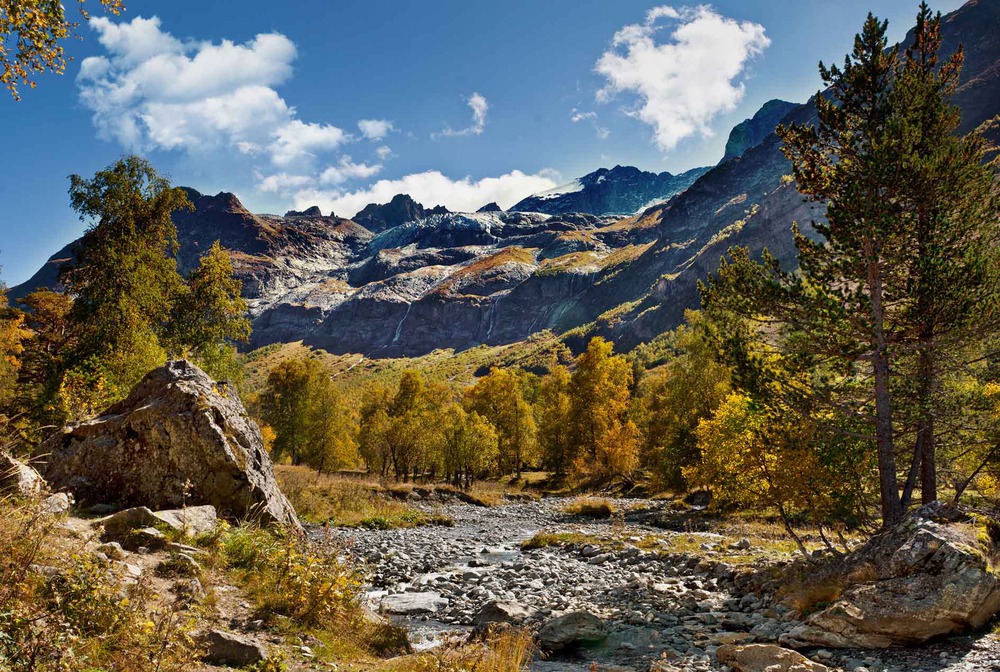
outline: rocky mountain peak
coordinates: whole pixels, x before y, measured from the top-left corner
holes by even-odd
[[[376,233],[398,226],[404,223],[421,219],[434,214],[444,214],[448,212],[447,208],[439,205],[428,209],[407,194],[397,194],[386,204],[373,203],[366,206],[353,217],[353,221]]]
[[[502,208],[495,202],[491,202],[479,208],[476,212],[478,213],[497,212],[503,212]]]
[[[290,210],[285,213],[284,217],[322,217],[323,215],[319,206],[314,205],[303,211]],[[330,217],[334,216],[332,212]]]
[[[630,215],[640,211],[654,203],[663,202],[686,189],[705,172],[708,168],[697,168],[678,175],[667,172],[657,173],[642,170],[636,167],[617,165],[610,169],[601,168],[574,181],[524,199],[512,207],[510,211],[535,212],[550,214],[585,213],[599,215]]]
[[[756,112],[752,118],[745,120],[733,128],[728,139],[722,161],[741,156],[746,150],[759,144],[772,133],[780,121],[800,105],[778,99],[774,99],[767,102]]]

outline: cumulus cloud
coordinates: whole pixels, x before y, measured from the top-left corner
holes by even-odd
[[[477,92],[474,92],[467,101],[467,105],[473,110],[473,117],[470,125],[464,128],[456,130],[447,125],[440,133],[433,134],[433,137],[459,137],[473,135],[480,135],[484,131],[489,104],[486,98]]]
[[[747,21],[740,22],[720,15],[709,6],[704,5],[693,8],[661,6],[648,10],[644,23],[625,26],[614,35],[612,47],[601,56],[595,67],[596,72],[604,76],[608,82],[598,93],[598,101],[606,102],[618,93],[632,93],[638,97],[638,105],[629,113],[653,127],[655,143],[664,151],[674,148],[680,140],[695,134],[711,136],[710,122],[719,114],[733,110],[744,95],[744,83],[738,79],[745,73],[748,62],[762,53],[771,44],[763,26]],[[661,40],[662,19],[673,27],[666,40]]]
[[[385,145],[377,147],[376,152],[377,156],[382,160],[386,159],[392,155],[392,149]]]
[[[429,171],[407,175],[401,178],[379,180],[366,188],[353,191],[340,190],[304,189],[294,195],[295,208],[303,208],[318,204],[323,211],[332,210],[339,215],[349,217],[353,216],[366,205],[373,202],[382,203],[390,201],[395,194],[405,193],[427,206],[444,205],[454,211],[472,211],[487,203],[495,201],[503,208],[509,207],[530,194],[554,188],[558,183],[558,175],[549,169],[533,174],[526,174],[518,169],[504,175],[474,180],[470,177],[454,180],[437,171]]]
[[[395,130],[393,123],[387,120],[371,119],[363,119],[358,122],[359,129],[364,137],[371,140],[381,140],[391,132]]]
[[[92,111],[94,123],[100,137],[118,142],[130,151],[175,150],[198,154],[225,149],[265,157],[280,169],[308,163],[323,153],[333,151],[350,138],[347,133],[333,125],[300,121],[293,109],[273,88],[290,78],[297,48],[284,34],[263,33],[244,43],[179,40],[163,30],[159,19],[138,17],[130,22],[116,23],[105,17],[94,17],[89,23],[107,54],[84,59],[77,79],[81,102]]]
[[[353,179],[366,179],[377,175],[383,167],[379,164],[354,163],[349,155],[341,156],[338,166],[328,166],[319,176],[319,183],[325,185],[338,185]]]

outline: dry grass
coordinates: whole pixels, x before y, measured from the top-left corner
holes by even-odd
[[[578,498],[568,504],[562,509],[564,513],[571,515],[600,519],[610,518],[617,513],[617,509],[612,501],[602,498],[583,497],[585,498]]]
[[[430,652],[386,662],[378,668],[381,672],[526,672],[535,650],[533,638],[529,632],[520,629],[508,628],[488,638],[485,645],[470,645],[454,647],[446,647]]]
[[[444,515],[419,511],[390,495],[404,496],[410,487],[388,491],[375,482],[358,477],[321,474],[307,467],[282,465],[276,465],[275,470],[279,484],[300,517],[309,522],[348,527],[364,527],[374,529],[408,528],[423,525],[450,525],[454,522]]]
[[[183,613],[178,605],[165,602],[150,586],[148,577],[129,582],[110,562],[85,548],[85,543],[59,527],[60,519],[40,512],[36,501],[0,498],[0,669],[48,672],[82,669],[115,672],[179,671],[191,669],[195,653],[188,634],[192,615]]]
[[[573,546],[590,544],[610,547],[616,544],[610,540],[578,532],[560,532],[554,533],[540,532],[521,544],[521,549],[527,550],[551,547]]]

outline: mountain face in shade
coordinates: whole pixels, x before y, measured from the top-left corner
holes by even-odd
[[[766,246],[788,270],[797,263],[790,226],[797,221],[808,235],[811,222],[824,217],[823,205],[807,202],[784,177],[792,171],[772,126],[778,121],[805,123],[816,121],[813,102],[795,106],[773,101],[732,133],[728,157],[716,166],[675,176],[619,167],[599,170],[560,190],[530,197],[506,212],[486,206],[476,213],[451,213],[440,207],[428,210],[405,194],[387,204],[368,206],[352,221],[307,210],[284,217],[250,214],[233,194],[204,195],[188,189],[195,211],[175,213],[180,243],[177,266],[188,273],[216,239],[230,250],[253,318],[253,347],[284,341],[299,341],[337,353],[360,353],[372,357],[416,356],[440,349],[516,342],[544,329],[566,334],[574,349],[592,334],[612,338],[623,351],[680,324],[684,310],[699,305],[698,282],[714,272],[730,245],[745,246],[758,255]],[[965,45],[965,67],[954,100],[963,110],[963,131],[971,130],[1000,112],[1000,1],[974,0],[946,17],[942,27],[945,51]],[[73,243],[60,250],[30,281],[10,291],[14,299],[39,286],[55,286],[59,267],[73,256]]]
[[[776,99],[766,102],[753,117],[742,122],[733,128],[729,136],[722,161],[742,155],[746,150],[759,144],[770,135],[781,120],[800,105]]]
[[[369,204],[354,216],[355,221],[375,233],[412,221],[418,220],[430,215],[448,213],[447,209],[442,206],[426,209],[407,194],[396,194],[388,204]]]
[[[646,172],[634,167],[615,166],[611,169],[600,169],[560,187],[528,197],[512,207],[509,211],[536,212],[548,214],[562,214],[574,212],[602,215],[631,215],[658,203],[664,202],[687,188],[709,168],[697,168],[678,175],[673,175],[667,172],[659,173]]]

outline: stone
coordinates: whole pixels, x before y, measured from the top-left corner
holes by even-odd
[[[153,509],[172,509],[186,506],[213,505],[221,515],[241,519],[249,517],[302,530],[294,511],[278,487],[258,426],[249,416],[234,389],[226,383],[214,383],[201,369],[185,360],[174,360],[148,374],[131,392],[126,399],[108,408],[99,418],[70,425],[43,443],[36,451],[40,472],[53,487],[69,489],[82,504],[115,502],[127,506],[143,506]]]
[[[519,623],[530,617],[531,611],[520,605],[514,602],[490,601],[477,613],[473,620],[473,625],[483,625],[487,623]]]
[[[248,667],[268,660],[268,653],[261,643],[248,637],[220,630],[213,630],[197,638],[197,643],[205,651],[201,658],[204,662],[215,665],[223,665],[235,667]]]
[[[719,647],[715,654],[719,663],[727,665],[735,672],[828,672],[830,668],[807,658],[798,652],[770,644],[754,644],[745,646],[731,645],[726,645]]]
[[[844,582],[848,585],[840,598],[779,638],[779,643],[788,647],[883,648],[895,645],[917,645],[934,638],[984,626],[1000,609],[1000,580],[995,573],[998,541],[987,532],[996,528],[995,522],[982,531],[973,518],[964,514],[960,508],[933,502],[911,514],[893,529],[874,538],[843,561],[843,572],[860,567],[867,568],[868,580],[850,585],[850,574],[845,575]]]
[[[71,495],[64,492],[60,492],[47,497],[41,502],[40,509],[42,512],[50,515],[62,515],[68,513],[73,504],[73,499]]]
[[[602,621],[591,613],[583,611],[577,611],[568,613],[550,620],[543,625],[538,634],[538,641],[541,648],[547,651],[559,651],[579,645],[591,645],[599,643],[606,639],[608,632],[606,627]]]
[[[211,505],[202,505],[154,512],[154,516],[174,529],[182,532],[185,536],[194,537],[214,532],[218,526],[218,519],[215,507]]]
[[[102,553],[111,560],[118,561],[124,560],[127,555],[120,543],[116,542],[108,542],[98,546],[96,550]]]
[[[39,496],[45,488],[45,482],[35,469],[12,456],[4,450],[0,450],[0,495],[14,494],[23,497],[31,498]]]
[[[440,593],[432,592],[422,592],[418,593],[403,593],[384,596],[380,606],[381,612],[398,615],[413,615],[437,612],[448,605],[448,600],[443,598]]]

